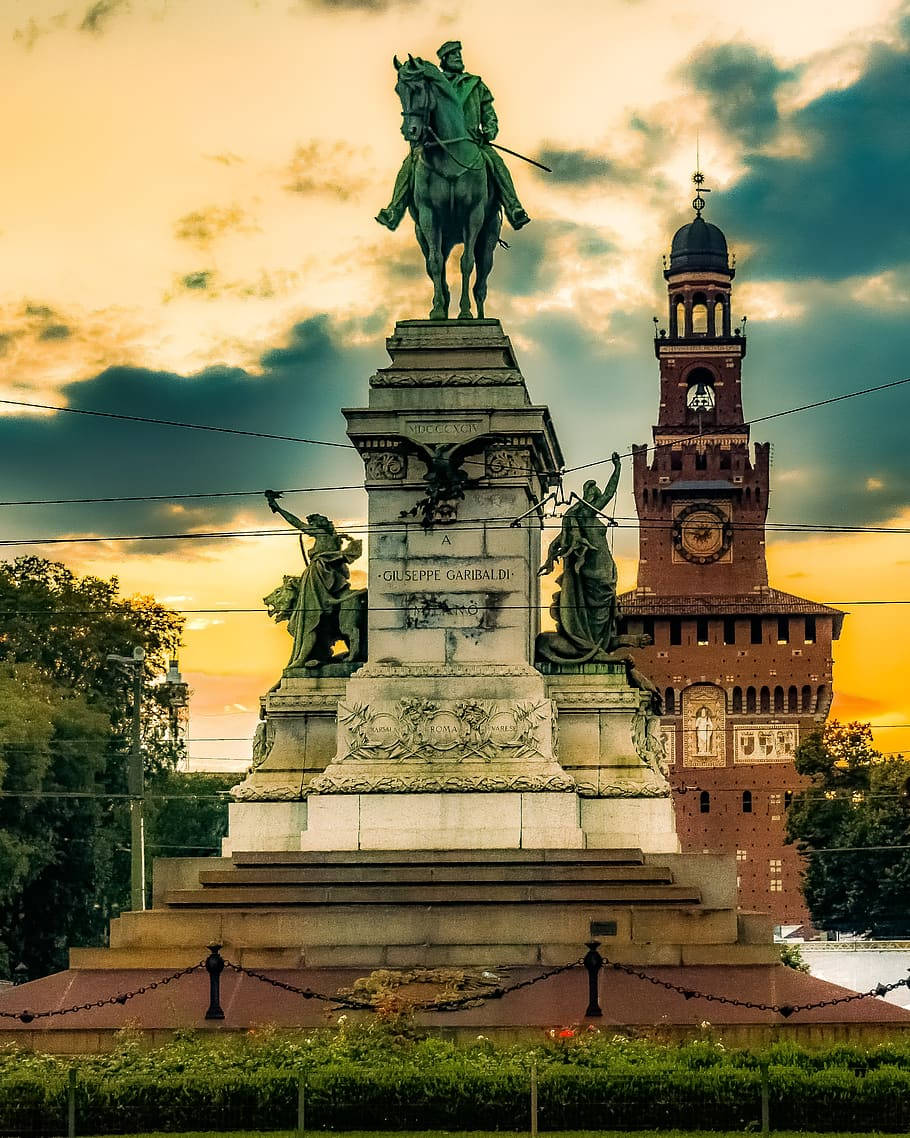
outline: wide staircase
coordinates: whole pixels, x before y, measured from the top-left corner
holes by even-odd
[[[111,923],[110,950],[72,950],[72,965],[78,968],[159,966],[192,963],[205,945],[218,942],[233,959],[254,968],[550,965],[578,959],[590,939],[598,939],[611,960],[642,964],[763,964],[776,960],[767,917],[736,912],[735,860],[723,855],[644,855],[637,849],[435,851],[236,852],[231,858],[165,859],[156,863],[155,906],[148,912],[125,912]]]
[[[292,906],[458,905],[483,906],[509,904],[522,906],[540,904],[699,905],[701,898],[697,887],[675,884],[669,866],[646,865],[640,850],[588,850],[416,851],[394,852],[357,851],[322,853],[298,852],[235,853],[229,869],[201,870],[198,888],[169,890],[164,897],[168,908],[237,907],[247,909]]]

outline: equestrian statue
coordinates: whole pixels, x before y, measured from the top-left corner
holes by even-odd
[[[450,296],[445,273],[446,260],[455,244],[463,245],[461,261],[462,286],[458,319],[472,319],[470,294],[473,290],[477,318],[483,318],[488,278],[499,238],[503,211],[516,231],[531,221],[518,198],[509,171],[492,145],[499,128],[491,92],[479,76],[465,72],[460,41],[448,41],[437,50],[441,66],[411,55],[405,62],[393,59],[398,76],[395,89],[402,103],[402,134],[411,147],[397,176],[390,204],[378,213],[376,220],[394,231],[408,209],[414,219],[417,236],[434,290],[430,320],[448,319]]]

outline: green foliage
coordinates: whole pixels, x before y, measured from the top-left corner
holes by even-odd
[[[813,922],[820,929],[866,934],[876,937],[902,937],[910,935],[910,849],[900,847],[910,846],[910,813],[899,796],[910,774],[910,761],[900,756],[883,756],[873,748],[869,725],[831,723],[801,743],[796,754],[796,770],[812,779],[810,787],[796,796],[787,814],[787,839],[809,854],[803,887]],[[845,850],[812,855],[811,850]]]
[[[237,781],[237,776],[195,772],[172,772],[157,776],[149,782],[146,821],[148,867],[151,874],[151,860],[155,857],[198,857],[220,853],[222,837],[226,836],[228,819],[227,792]]]
[[[408,1039],[373,1022],[360,1028],[342,1020],[338,1029],[288,1035],[266,1029],[237,1038],[187,1032],[166,1047],[145,1051],[138,1036],[126,1034],[114,1053],[71,1058],[0,1049],[0,1132],[14,1130],[18,1103],[29,1103],[33,1122],[61,1117],[67,1068],[76,1065],[79,1131],[94,1133],[166,1130],[294,1127],[298,1081],[305,1077],[308,1127],[355,1131],[367,1121],[373,1129],[519,1130],[527,1127],[531,1060],[536,1060],[542,1125],[547,1129],[687,1128],[740,1130],[755,1127],[759,1119],[762,1070],[768,1073],[773,1127],[821,1131],[906,1129],[910,1118],[910,1039],[872,1047],[841,1045],[813,1051],[787,1041],[762,1050],[729,1049],[706,1038],[676,1047],[584,1029],[567,1041],[545,1037],[535,1044],[497,1044],[480,1037],[467,1045],[436,1037]]]
[[[799,944],[795,943],[784,943],[779,945],[780,957],[782,963],[786,966],[800,972],[808,974],[810,971],[810,967],[803,957]]]
[[[119,796],[125,793],[133,688],[131,671],[107,661],[108,654],[130,655],[133,647],[142,645],[146,652],[142,698],[146,767],[151,780],[167,778],[181,756],[170,736],[165,690],[157,681],[178,645],[182,618],[146,597],[122,599],[116,578],[79,577],[63,565],[30,556],[0,564],[0,934],[0,978],[21,960],[34,977],[64,966],[67,943],[101,944],[109,921],[129,894],[128,806]],[[190,832],[182,841],[201,845]]]

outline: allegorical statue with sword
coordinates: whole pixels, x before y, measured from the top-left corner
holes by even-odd
[[[499,240],[502,212],[516,231],[531,221],[517,196],[510,174],[497,150],[525,157],[493,142],[499,129],[491,92],[480,77],[465,72],[460,41],[448,41],[437,50],[441,66],[411,55],[404,63],[394,60],[397,73],[396,89],[402,104],[402,134],[411,147],[397,175],[391,203],[379,212],[376,221],[396,230],[406,210],[414,217],[417,236],[435,292],[430,319],[447,319],[450,299],[444,265],[454,245],[463,244],[461,261],[462,288],[458,319],[471,319],[470,278],[475,273],[473,289],[477,317],[483,317],[487,280]],[[534,165],[542,166],[532,159],[524,159]]]

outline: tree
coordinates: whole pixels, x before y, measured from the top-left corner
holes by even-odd
[[[155,779],[146,816],[149,854],[148,865],[150,875],[152,857],[195,857],[220,855],[221,840],[227,832],[227,793],[236,781],[236,776],[197,772],[173,772]]]
[[[910,811],[906,809],[903,792],[910,774],[910,762],[902,756],[884,756],[873,747],[870,726],[858,723],[843,724],[833,721],[809,737],[796,749],[796,770],[811,780],[810,786],[796,796],[787,814],[787,839],[808,855],[804,879],[804,892],[813,922],[820,929],[882,937],[910,936]]]
[[[90,708],[84,698],[42,676],[33,665],[0,663],[0,971],[0,975],[21,960],[41,970],[52,967],[66,941],[92,935],[99,887],[104,884],[104,874],[99,872],[97,843],[91,841],[101,819],[101,806],[94,794],[111,730],[107,714]]]
[[[129,655],[136,645],[145,648],[142,697],[143,749],[150,782],[167,778],[183,754],[182,745],[170,736],[166,686],[158,682],[179,642],[183,619],[151,598],[121,598],[117,578],[80,577],[62,564],[28,556],[0,566],[0,937],[0,972],[22,960],[32,977],[65,965],[66,943],[102,944],[108,922],[129,897],[129,836],[127,792],[127,757],[133,698],[133,672],[108,661],[109,654]],[[188,845],[201,844],[189,833],[184,839]]]

